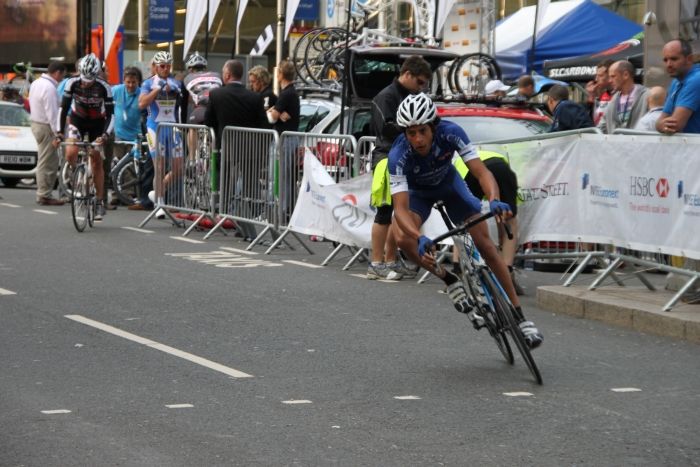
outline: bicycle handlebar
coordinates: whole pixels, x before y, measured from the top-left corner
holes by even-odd
[[[494,213],[488,212],[477,217],[456,227],[453,227],[447,232],[432,239],[432,243],[436,244],[449,237],[461,234],[478,224],[489,219],[489,218],[494,217]],[[509,240],[513,239],[513,235],[509,225],[505,222],[503,222],[504,229]],[[444,207],[439,203],[438,208],[446,221],[450,218],[445,219],[446,215],[443,211]],[[454,225],[450,222],[445,223],[449,226]]]

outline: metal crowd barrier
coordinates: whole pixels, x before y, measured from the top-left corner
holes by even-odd
[[[207,239],[221,227],[227,219],[234,220],[240,233],[251,240],[248,250],[255,246],[268,232],[276,237],[279,224],[279,204],[275,192],[275,177],[278,143],[278,136],[275,130],[237,127],[225,127],[222,135],[220,176],[219,221],[203,239]],[[256,226],[262,227],[262,231],[258,234]]]
[[[279,207],[280,225],[287,227],[265,253],[269,253],[280,244],[289,233],[296,235],[289,227],[289,222],[295,206],[302,179],[305,153],[309,152],[315,156],[322,164],[330,176],[337,182],[353,178],[353,161],[357,145],[355,138],[350,135],[336,135],[295,132],[284,132],[280,137],[278,146],[279,162]],[[312,254],[314,253],[297,237],[301,245]]]
[[[371,158],[372,152],[375,146],[376,137],[372,136],[362,136],[357,142],[357,147],[354,159],[355,167],[354,172],[355,176],[363,175],[371,172]]]
[[[215,137],[213,129],[203,125],[198,125],[171,123],[160,123],[156,130],[157,149],[154,161],[154,189],[156,198],[154,208],[141,223],[139,227],[145,226],[156,214],[162,208],[166,215],[175,225],[184,226],[184,221],[174,218],[172,211],[200,215],[182,235],[188,235],[205,217],[214,220],[216,188],[211,182],[212,162],[216,159],[212,150],[215,146]]]

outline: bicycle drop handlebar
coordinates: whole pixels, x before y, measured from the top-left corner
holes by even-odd
[[[488,212],[477,217],[456,227],[454,227],[447,232],[432,239],[432,243],[436,244],[449,237],[461,234],[465,232],[474,226],[494,216],[494,213]],[[509,225],[505,222],[502,222],[508,239],[512,239],[513,235]]]

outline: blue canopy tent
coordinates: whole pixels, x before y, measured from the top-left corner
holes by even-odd
[[[534,70],[541,74],[544,61],[590,54],[610,47],[642,31],[642,27],[588,0],[570,0],[550,3],[541,25],[539,24],[533,64],[528,64],[531,59],[532,40],[535,18],[535,6],[523,8],[500,22],[496,27],[495,40],[496,59],[506,80],[513,80]]]

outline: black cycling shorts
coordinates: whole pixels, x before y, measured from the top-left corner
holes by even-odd
[[[74,117],[71,117],[69,122],[66,123],[66,133],[64,137],[81,141],[85,135],[88,135],[88,141],[93,142],[99,137],[103,136],[106,122],[104,119],[94,120],[90,120],[78,119]]]
[[[514,216],[517,215],[517,205],[518,185],[517,176],[511,169],[508,163],[502,158],[494,157],[484,161],[485,166],[491,171],[497,183],[500,194],[500,200],[508,204],[511,208]],[[470,171],[465,179],[470,191],[479,199],[484,198],[484,193],[478,181]]]
[[[382,225],[390,225],[392,222],[393,209],[393,205],[385,205],[377,208],[374,220],[374,223]]]

